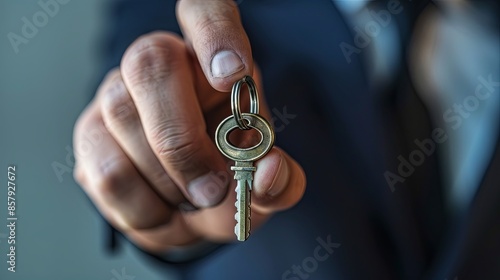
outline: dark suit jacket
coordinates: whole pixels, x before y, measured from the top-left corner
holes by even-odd
[[[291,279],[500,279],[500,153],[498,147],[471,207],[456,219],[450,219],[443,205],[443,193],[437,153],[431,153],[404,182],[398,182],[391,190],[384,175],[387,170],[397,174],[398,154],[406,158],[416,147],[413,140],[430,138],[433,125],[424,106],[414,91],[404,63],[400,65],[397,82],[378,92],[368,86],[362,52],[351,56],[352,61],[348,64],[339,46],[343,41],[353,45],[353,30],[330,0],[243,0],[240,5],[242,19],[252,45],[254,58],[262,70],[264,87],[277,132],[277,143],[301,163],[308,175],[308,187],[303,200],[291,210],[277,214],[263,227],[255,231],[247,242],[225,245],[202,258],[181,264],[170,263],[151,258],[162,269],[176,269],[187,279]],[[163,1],[121,1],[113,7],[111,39],[105,50],[107,69],[117,66],[126,47],[141,34],[160,29],[179,32],[174,10],[175,0]],[[400,27],[403,62],[415,18],[427,1],[400,1],[405,10],[395,17]]]

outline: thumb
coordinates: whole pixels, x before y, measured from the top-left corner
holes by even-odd
[[[188,44],[194,51],[205,75],[212,87],[219,91],[228,92],[236,81],[247,75],[251,75],[253,71],[253,63],[250,44],[247,36],[242,26],[238,9],[233,0],[180,0],[177,4],[177,18],[182,30],[184,36]]]

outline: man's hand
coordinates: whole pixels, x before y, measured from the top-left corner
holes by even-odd
[[[123,56],[120,68],[110,72],[101,84],[96,96],[79,118],[75,127],[74,138],[75,155],[77,162],[75,177],[106,219],[138,245],[151,252],[161,252],[173,247],[191,244],[201,240],[224,242],[234,240],[235,184],[228,167],[234,163],[226,161],[213,142],[214,132],[220,121],[231,114],[228,93],[233,83],[246,75],[251,75],[260,86],[259,75],[254,70],[249,42],[240,22],[238,10],[232,0],[183,0],[178,2],[177,15],[186,39],[164,32],[156,32],[142,36],[131,45]],[[275,147],[263,158],[257,162],[252,195],[252,225],[254,229],[274,212],[289,208],[299,201],[305,191],[305,175],[300,166],[283,151]],[[244,145],[252,134],[231,135],[231,142],[238,146]],[[242,99],[243,110],[248,111],[248,94],[243,94]],[[261,114],[269,119],[270,115],[265,105],[261,103]],[[89,134],[96,140],[88,142]]]

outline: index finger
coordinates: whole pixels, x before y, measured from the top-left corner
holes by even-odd
[[[124,55],[121,66],[122,76],[136,107],[149,144],[156,156],[171,178],[180,188],[186,197],[195,205],[202,207],[208,207],[213,206],[220,202],[227,192],[227,178],[220,179],[221,171],[225,170],[225,163],[206,131],[206,126],[194,87],[193,71],[190,59],[184,43],[180,38],[172,34],[161,32],[157,32],[142,37],[132,44]]]

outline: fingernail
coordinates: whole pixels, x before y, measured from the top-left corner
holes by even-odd
[[[225,172],[210,172],[191,181],[188,186],[188,191],[191,196],[192,200],[194,204],[200,207],[209,207],[214,206],[220,202],[225,196],[227,191],[227,186],[229,181],[228,176]]]
[[[232,51],[225,50],[216,54],[213,58],[211,64],[212,76],[218,78],[222,78],[227,77],[239,71],[245,67],[242,61],[239,56]]]
[[[285,158],[281,154],[281,158],[280,162],[276,176],[273,180],[273,182],[270,189],[268,189],[267,194],[271,197],[273,197],[279,195],[287,185],[289,178],[289,170],[287,162]]]

